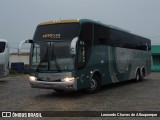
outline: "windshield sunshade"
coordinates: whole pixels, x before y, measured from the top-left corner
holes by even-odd
[[[71,40],[75,37],[78,36],[80,27],[80,24],[78,23],[63,23],[59,24],[46,25],[38,26],[37,28],[33,39],[36,41],[52,40]]]

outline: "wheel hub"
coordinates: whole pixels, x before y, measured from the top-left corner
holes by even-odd
[[[97,88],[95,87],[97,86],[96,79],[95,81],[92,77],[91,82],[91,89]]]

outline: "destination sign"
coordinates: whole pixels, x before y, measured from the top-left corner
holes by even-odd
[[[43,33],[42,38],[49,38],[60,39],[61,38],[61,34],[57,33],[59,34],[44,34]]]

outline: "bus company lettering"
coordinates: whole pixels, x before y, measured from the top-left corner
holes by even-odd
[[[53,38],[60,39],[61,38],[61,34],[44,34],[43,33],[42,38]]]

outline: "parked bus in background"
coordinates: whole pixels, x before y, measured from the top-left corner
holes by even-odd
[[[88,92],[93,93],[97,91],[100,87],[100,86],[128,80],[134,79],[138,81],[142,79],[150,73],[151,67],[151,40],[141,37],[119,28],[108,25],[102,24],[102,23],[86,19],[82,19],[80,20],[63,20],[53,21],[42,23],[38,25],[34,35],[33,40],[27,40],[24,42],[32,44],[31,48],[30,61],[30,85],[34,88],[40,88],[53,89],[56,91],[73,91],[83,89],[87,89]]]
[[[2,39],[0,39],[0,77],[7,76],[9,73],[9,49],[8,42],[6,40]]]

